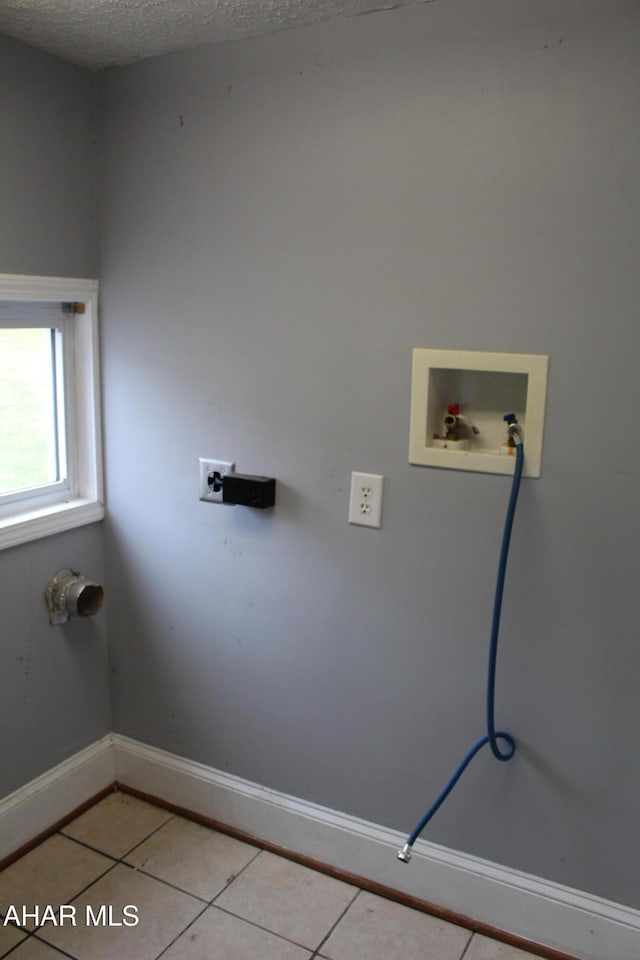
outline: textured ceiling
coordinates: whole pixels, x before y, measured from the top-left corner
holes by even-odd
[[[388,9],[423,0],[0,0],[0,32],[46,50],[74,63],[95,69],[124,64],[191,47],[231,40],[326,20],[339,16],[354,16],[380,9]]]

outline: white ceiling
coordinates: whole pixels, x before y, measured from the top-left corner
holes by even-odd
[[[300,26],[337,17],[355,16],[375,10],[395,8],[412,2],[428,2],[428,0],[0,0],[0,32],[85,67],[96,69],[129,63],[178,50]]]

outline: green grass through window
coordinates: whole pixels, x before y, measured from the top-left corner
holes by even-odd
[[[56,481],[55,409],[51,332],[48,328],[10,329],[0,329],[0,495]]]

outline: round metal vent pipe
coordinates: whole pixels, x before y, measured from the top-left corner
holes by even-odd
[[[101,609],[104,598],[104,590],[102,586],[88,580],[79,572],[68,568],[64,568],[56,573],[48,582],[45,592],[45,597],[49,611],[49,618],[52,625],[66,623],[70,617],[90,617],[94,615]]]

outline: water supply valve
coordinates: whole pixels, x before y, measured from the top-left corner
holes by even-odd
[[[472,435],[477,435],[480,431],[476,426],[460,413],[460,403],[452,403],[447,405],[447,411],[443,419],[444,435],[440,436],[436,434],[433,438],[433,446],[448,449],[465,451],[469,449],[470,440]]]
[[[447,413],[444,419],[444,423],[446,435],[444,439],[458,441],[458,427],[460,407],[458,403],[454,404],[449,404],[447,408]]]

